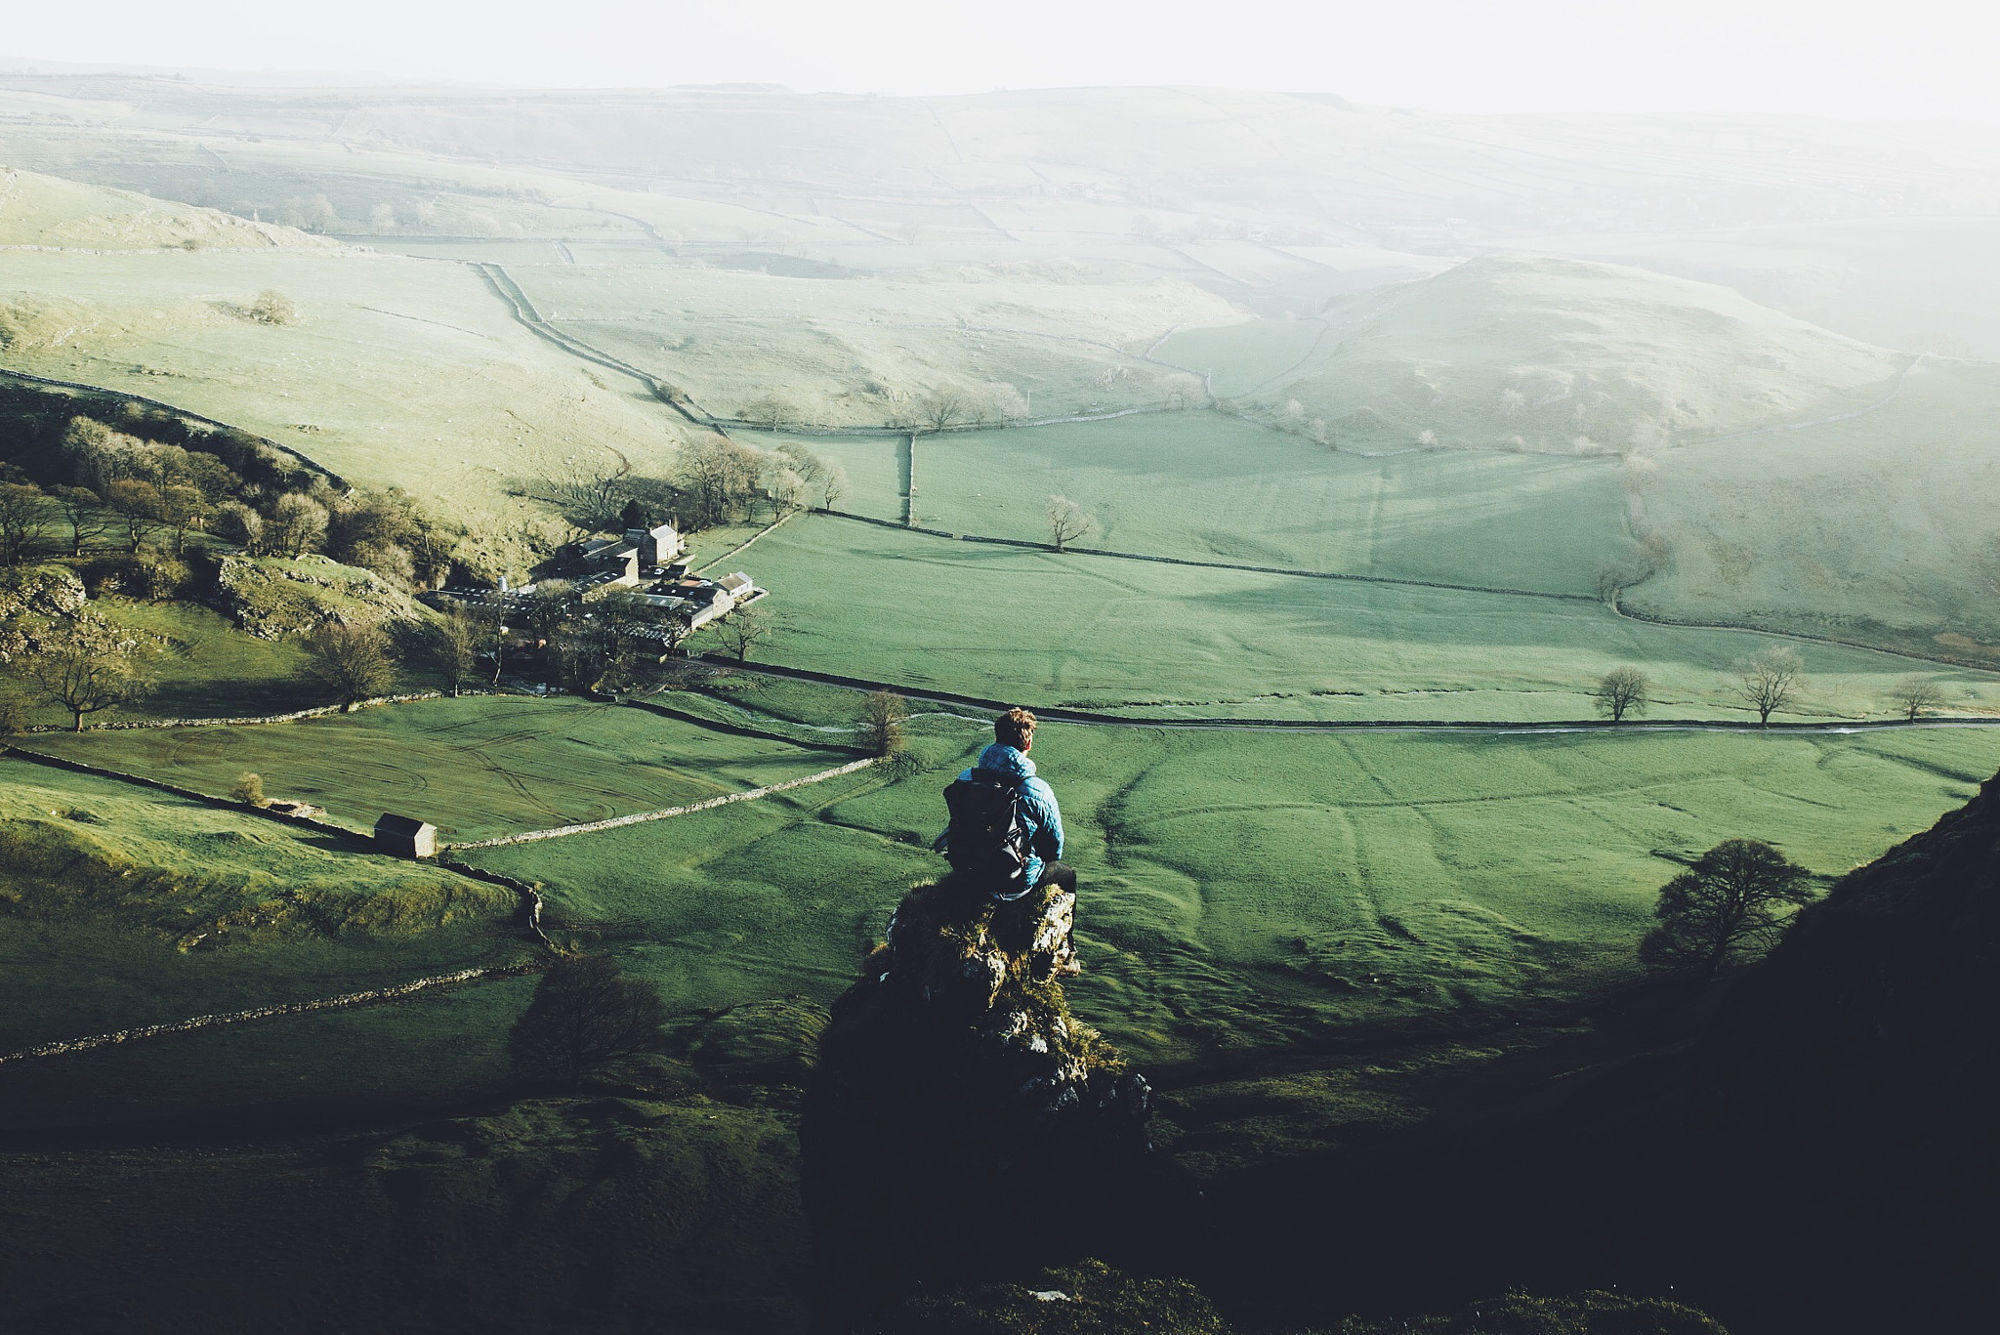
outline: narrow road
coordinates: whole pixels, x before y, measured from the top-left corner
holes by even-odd
[[[609,369],[637,381],[651,396],[693,425],[727,436],[724,426],[681,391],[674,391],[647,372],[561,330],[547,321],[503,266],[491,261],[461,261],[482,277],[490,290],[507,304],[516,321],[537,336],[581,360]]]

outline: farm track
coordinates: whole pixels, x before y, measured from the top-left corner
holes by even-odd
[[[493,293],[506,303],[516,321],[532,333],[573,356],[636,380],[651,396],[691,424],[721,434],[728,434],[719,419],[701,409],[683,391],[675,392],[647,372],[561,330],[543,318],[530,299],[500,263],[485,261],[458,261],[478,273]]]
[[[1859,419],[1885,408],[1901,396],[1909,376],[1930,354],[1918,352],[1900,370],[1890,391],[1880,399],[1856,409],[1809,420],[1762,427],[1710,436],[1674,441],[1674,447],[1704,445],[1763,435],[1789,433]]]

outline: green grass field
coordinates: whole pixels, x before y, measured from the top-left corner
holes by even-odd
[[[364,830],[384,811],[418,816],[437,825],[443,840],[470,840],[663,808],[766,785],[844,763],[852,754],[796,747],[708,728],[641,710],[565,699],[471,698],[417,702],[291,723],[254,727],[166,729],[37,738],[40,749],[223,796],[246,770],[262,774],[268,796],[322,805],[336,821]]]
[[[6,842],[5,870],[0,873],[0,952],[5,1001],[0,1007],[0,1047],[6,1048],[199,1014],[338,994],[445,971],[525,957],[526,947],[512,926],[514,896],[484,883],[329,842],[328,836],[111,780],[67,773],[15,759],[0,759],[0,838]]]
[[[1626,620],[1595,603],[1278,576],[969,544],[822,517],[807,516],[761,539],[735,561],[772,589],[782,631],[759,655],[769,661],[875,680],[1037,704],[1276,717],[1559,720],[1591,717],[1589,690],[1612,666],[1635,663],[1652,675],[1658,715],[1742,719],[1731,666],[1771,643],[1757,635],[1657,627]],[[1887,710],[1892,683],[1923,665],[1866,651],[1810,644],[1802,650],[1811,680],[1795,708],[1800,716],[1851,718]],[[1962,703],[1986,702],[1996,689],[1983,674],[1939,668]]]
[[[1097,529],[1079,544],[1119,551],[1578,594],[1592,593],[1595,572],[1629,549],[1619,471],[1610,461],[1491,453],[1427,452],[1376,459],[1332,452],[1307,440],[1213,412],[1155,414],[1022,430],[927,436],[917,444],[918,522],[947,530],[1047,542],[1046,502],[1051,493],[1067,496],[1091,514]],[[863,474],[850,467],[859,493]]]
[[[2000,759],[2000,740],[1985,732],[1940,730],[1855,736],[1645,735],[1574,737],[1317,736],[1108,730],[1052,725],[1038,735],[1035,756],[1063,799],[1071,859],[1083,869],[1084,978],[1071,990],[1078,1007],[1142,1062],[1166,1064],[1217,1051],[1281,1045],[1348,1022],[1477,1012],[1576,993],[1629,973],[1658,887],[1692,856],[1733,834],[1772,840],[1819,873],[1834,875],[1870,858],[1964,800]],[[794,994],[825,1003],[842,988],[905,886],[942,868],[926,847],[942,819],[938,792],[982,737],[976,724],[923,723],[916,772],[890,783],[870,774],[769,801],[652,825],[476,854],[481,865],[547,882],[552,917],[610,925],[595,939],[659,981],[682,1014]]]

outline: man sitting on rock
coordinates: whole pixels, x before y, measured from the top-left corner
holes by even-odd
[[[984,748],[975,767],[964,771],[945,793],[951,821],[932,846],[945,854],[956,874],[982,884],[996,901],[1014,901],[1050,884],[1071,893],[1076,887],[1076,870],[1060,862],[1063,851],[1063,828],[1055,795],[1028,757],[1038,720],[1027,709],[1015,707],[995,720],[995,743]]]

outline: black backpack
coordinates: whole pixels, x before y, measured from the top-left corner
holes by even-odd
[[[1021,813],[1019,785],[1009,776],[976,768],[970,778],[957,779],[943,792],[949,813],[946,857],[955,871],[986,882],[994,893],[1004,895],[1026,890],[1026,868],[1029,855],[1029,833]]]

